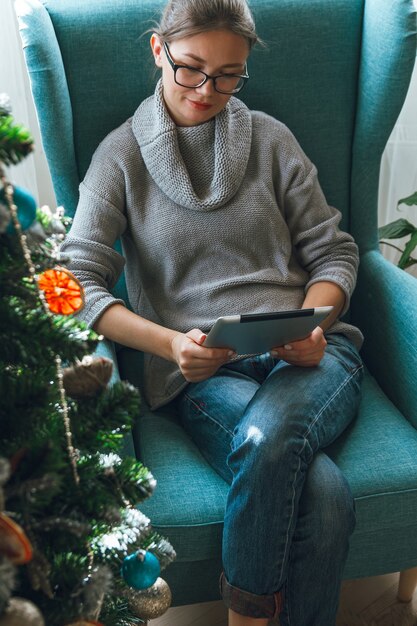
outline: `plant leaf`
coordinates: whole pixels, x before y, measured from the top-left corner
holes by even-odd
[[[410,264],[410,260],[411,254],[417,245],[417,229],[407,243],[404,249],[404,251],[398,263],[398,267],[404,269]]]
[[[399,200],[397,204],[397,208],[400,204],[405,204],[409,206],[416,205],[417,205],[417,191],[411,195],[405,198]]]
[[[417,232],[417,228],[407,220],[403,218],[401,218],[379,228],[378,231],[379,238],[384,239],[394,239],[403,237],[407,235],[411,235]]]

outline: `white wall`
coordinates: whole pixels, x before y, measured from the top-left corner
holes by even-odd
[[[36,115],[30,91],[29,82],[25,69],[23,56],[13,4],[13,0],[0,0],[0,92],[7,92],[11,99],[15,121],[26,125],[35,137],[35,153],[9,172],[10,177],[13,182],[30,190],[40,204],[47,204],[55,208],[55,198],[40,138]],[[417,63],[416,65],[407,99],[397,123],[389,140],[381,162],[380,190],[379,195],[379,223],[383,225],[400,217],[405,217],[417,225],[417,207],[401,207],[400,211],[396,210],[398,200],[409,195],[417,190]],[[386,257],[395,262],[400,255],[387,246],[380,247]],[[412,271],[417,277],[417,265]]]

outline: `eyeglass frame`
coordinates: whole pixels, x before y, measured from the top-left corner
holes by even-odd
[[[240,92],[244,87],[250,75],[247,72],[247,65],[245,62],[245,74],[224,74],[211,76],[199,69],[192,66],[176,64],[171,55],[167,42],[164,42],[163,47],[168,61],[174,72],[174,80],[176,84],[185,88],[192,89],[200,88],[210,80],[213,80],[213,86],[216,92],[226,95],[233,95]],[[177,81],[176,75],[178,69],[186,69],[198,72],[204,75],[205,77],[199,85],[191,86],[183,85]],[[239,78],[244,80],[242,86],[236,90],[227,92],[217,89],[216,84],[216,79],[226,77],[224,76]]]

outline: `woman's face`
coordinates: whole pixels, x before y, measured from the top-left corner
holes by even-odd
[[[227,30],[218,30],[205,32],[189,37],[173,41],[169,45],[169,52],[175,64],[189,66],[201,70],[212,77],[223,74],[244,74],[245,65],[249,52],[249,47],[245,38]],[[209,79],[202,87],[192,88],[182,87],[174,81],[174,71],[169,62],[163,46],[157,35],[153,34],[151,38],[151,45],[156,65],[162,69],[163,92],[165,104],[172,119],[179,126],[193,126],[206,122],[215,116],[225,107],[231,96],[227,94],[218,93],[214,88],[213,81]]]

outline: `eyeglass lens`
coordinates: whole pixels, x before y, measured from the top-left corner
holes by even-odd
[[[200,87],[206,80],[206,75],[202,72],[195,69],[183,67],[178,67],[176,70],[176,82],[182,86],[192,88]],[[238,76],[226,75],[224,76],[219,76],[215,78],[215,87],[218,91],[226,93],[234,93],[238,91],[243,87],[245,80]]]

